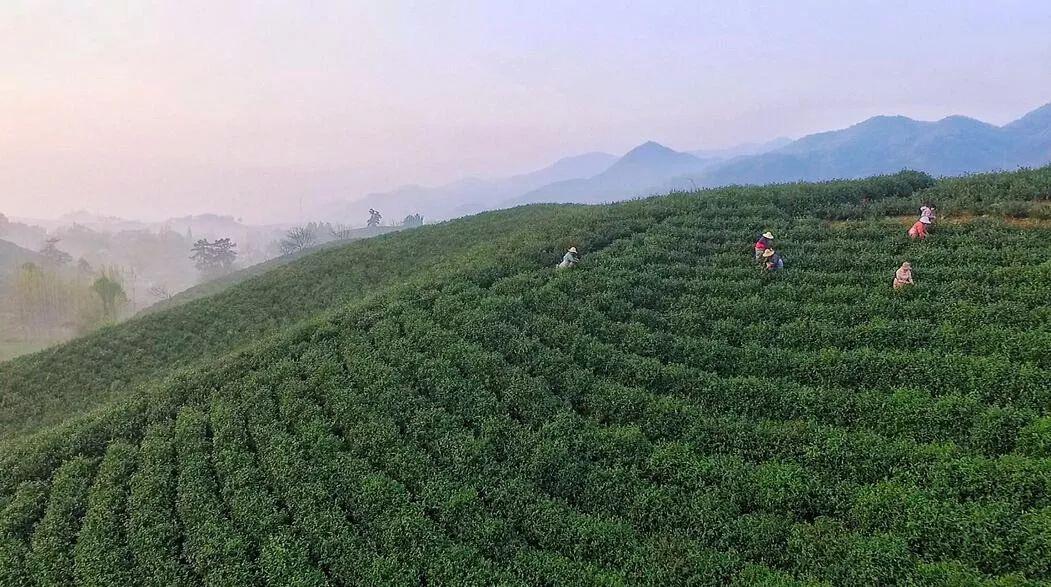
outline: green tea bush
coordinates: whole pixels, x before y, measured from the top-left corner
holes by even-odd
[[[1047,304],[1049,226],[1039,221],[1051,179],[1047,169],[939,180],[911,172],[866,180],[704,190],[601,206],[531,206],[481,215],[321,251],[192,302],[158,311],[38,355],[0,366],[0,584],[233,584],[984,585],[1027,585],[1051,582],[1051,426],[1051,316]],[[945,215],[926,242],[909,242],[901,218],[931,199]],[[767,275],[751,260],[753,238],[771,229],[788,262],[780,274]],[[890,288],[893,271],[911,259],[918,283],[903,292]],[[553,267],[569,245],[582,249],[585,260],[571,272]]]

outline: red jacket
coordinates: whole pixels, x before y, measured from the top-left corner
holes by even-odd
[[[918,221],[908,230],[908,235],[913,238],[925,238],[927,235],[927,226],[922,222]]]

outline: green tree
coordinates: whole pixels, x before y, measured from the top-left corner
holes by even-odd
[[[46,259],[51,266],[60,267],[67,265],[72,262],[72,256],[69,254],[57,248],[57,244],[61,240],[53,237],[46,239],[44,247],[40,250],[40,254]]]
[[[123,286],[117,278],[104,274],[94,281],[91,288],[99,298],[102,304],[103,314],[103,319],[110,322],[115,322],[118,316],[120,307],[127,302],[127,297],[125,292]]]
[[[367,222],[367,227],[375,227],[379,226],[382,216],[378,211],[374,209],[369,209],[369,218]]]
[[[355,229],[351,227],[342,224],[328,225],[329,233],[333,240],[345,240],[353,237]]]
[[[282,254],[290,254],[304,250],[314,245],[317,241],[317,235],[310,225],[301,227],[295,227],[288,231],[284,239],[281,240],[280,247]]]
[[[417,213],[406,216],[402,223],[403,227],[416,227],[424,225],[424,219],[422,215]]]
[[[230,272],[238,255],[237,246],[230,238],[223,238],[210,242],[206,239],[197,240],[193,245],[191,258],[195,263],[196,268],[208,277],[216,277]]]

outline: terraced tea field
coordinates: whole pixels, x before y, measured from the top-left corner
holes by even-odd
[[[95,337],[0,365],[0,409],[8,439],[0,449],[0,584],[604,584],[855,584],[1021,585],[1051,582],[1051,230],[1046,221],[1051,169],[938,181],[913,173],[861,181],[714,190],[597,207],[543,206],[493,213],[323,252],[208,297],[118,326]],[[944,218],[924,242],[910,241],[897,217],[935,199]],[[787,268],[765,275],[751,259],[751,243],[762,230],[773,230]],[[917,285],[895,292],[890,282],[902,260],[911,260]],[[566,272],[553,267],[570,244],[584,252],[583,264]]]

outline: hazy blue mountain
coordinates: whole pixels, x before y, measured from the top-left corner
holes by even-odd
[[[384,214],[385,219],[397,221],[409,214],[422,213],[427,221],[447,219],[498,207],[506,200],[548,184],[596,175],[606,169],[618,159],[609,153],[593,152],[561,159],[549,166],[533,172],[489,180],[470,178],[435,187],[414,185],[406,186],[387,192],[369,194],[360,200],[352,202],[341,202],[329,207],[342,207],[341,211],[333,209],[329,216],[337,218],[349,214],[354,218],[368,212],[368,208],[376,208]]]
[[[1032,166],[1041,165],[1051,160],[1051,103],[1050,103],[1027,114],[1021,118],[1003,127],[1003,129],[1019,139],[1020,143],[1017,158],[1021,165]]]
[[[594,203],[624,198],[640,193],[648,193],[649,189],[672,177],[702,171],[714,163],[715,159],[701,159],[690,154],[676,151],[655,142],[649,141],[631,150],[603,172],[588,178],[569,180],[550,184],[514,198],[509,205],[542,202],[567,202]]]
[[[895,172],[905,168],[916,169],[938,176],[1042,165],[1051,161],[1051,104],[1029,113],[1015,122],[1000,127],[963,116],[952,116],[933,122],[918,121],[902,116],[877,116],[845,129],[809,135],[779,149],[759,155],[735,159],[689,178],[699,185],[713,186],[737,183],[759,184],[763,183],[865,177],[873,174]],[[688,182],[681,178],[672,183],[681,187]]]
[[[326,214],[326,218],[363,217],[371,206],[382,211],[387,221],[398,221],[407,214],[420,212],[429,220],[439,220],[506,206],[542,202],[594,203],[704,186],[854,178],[899,171],[904,168],[920,170],[938,176],[1042,165],[1051,162],[1051,103],[1001,127],[963,116],[950,116],[937,121],[918,121],[902,116],[877,116],[843,129],[809,135],[795,141],[785,138],[722,149],[705,149],[680,153],[650,140],[619,158],[605,153],[593,153],[567,158],[536,172],[496,180],[466,179],[439,187],[406,186],[390,192],[371,194],[356,202],[340,202]]]
[[[720,149],[701,149],[690,151],[688,153],[702,159],[722,159],[726,160],[738,157],[761,154],[775,150],[785,146],[793,142],[793,139],[786,137],[780,137],[778,138],[764,142],[753,142],[745,143],[732,147]]]

